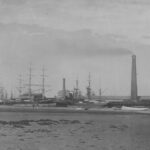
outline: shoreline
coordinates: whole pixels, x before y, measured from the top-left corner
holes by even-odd
[[[97,114],[99,115],[104,114],[108,115],[106,114],[123,115],[130,115],[128,114],[132,115],[136,114],[141,115],[150,115],[150,110],[143,111],[139,111],[129,110],[127,111],[119,109],[111,108],[90,108],[86,110],[84,108],[82,109],[69,108],[68,106],[68,108],[58,107],[39,107],[35,108],[29,107],[10,107],[4,106],[6,107],[0,107],[0,112],[13,112],[11,113],[15,112],[30,113],[67,113],[72,114],[76,113],[83,114]]]

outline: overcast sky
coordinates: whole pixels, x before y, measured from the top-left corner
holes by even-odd
[[[46,95],[55,95],[62,87],[62,78],[66,77],[68,89],[72,90],[75,84],[76,77],[77,79],[78,77],[80,89],[85,93],[86,87],[87,85],[88,73],[91,72],[92,88],[97,94],[100,87],[105,91],[104,95],[130,95],[131,63],[131,56],[133,53],[137,55],[137,57],[138,90],[140,95],[150,95],[150,20],[150,4],[149,0],[66,0],[0,0],[0,81],[1,85],[8,89],[9,94],[11,89],[17,94],[18,79],[19,74],[23,75],[24,83],[28,83],[28,71],[29,63],[32,63],[33,71],[33,83],[39,84],[42,81],[40,76],[42,67],[44,65],[46,69],[47,79],[46,77],[47,84],[51,85],[51,90]]]

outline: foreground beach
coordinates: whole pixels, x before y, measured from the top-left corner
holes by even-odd
[[[150,144],[150,129],[149,131],[150,124],[150,120],[149,115],[141,114],[119,114],[114,115],[109,113],[105,114],[69,113],[52,113],[44,112],[40,113],[14,112],[0,112],[0,150],[135,150],[149,150]]]

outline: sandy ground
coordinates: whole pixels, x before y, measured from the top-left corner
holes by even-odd
[[[150,115],[128,114],[123,115],[99,114],[82,114],[78,113],[70,114],[65,113],[65,114],[60,113],[56,114],[52,113],[16,113],[0,112],[0,150],[150,150]]]

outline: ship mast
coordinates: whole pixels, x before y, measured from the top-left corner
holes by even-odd
[[[29,81],[28,90],[29,98],[31,101],[32,91],[32,87],[31,89],[32,81],[32,69],[31,64],[30,62],[29,71]]]
[[[13,90],[11,88],[11,93],[10,98],[12,101],[14,97],[13,93]]]
[[[90,101],[91,97],[91,76],[89,72],[88,86],[87,89],[87,97]]]
[[[19,75],[19,96],[23,95],[22,94],[22,90],[23,88],[22,84],[23,80],[22,79],[22,75]]]
[[[100,85],[99,94],[101,100],[102,92],[102,87],[101,76],[100,78]]]
[[[46,77],[45,73],[45,69],[43,65],[42,72],[42,100],[46,99],[45,98],[45,75]]]

